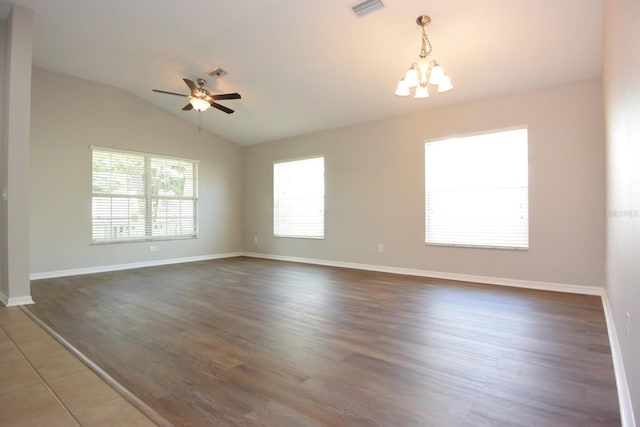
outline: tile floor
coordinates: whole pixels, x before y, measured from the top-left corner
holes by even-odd
[[[84,426],[98,427],[105,426],[154,426],[154,424],[71,353],[67,350],[17,307],[4,307],[0,305],[0,425],[7,427],[45,426],[49,427]]]

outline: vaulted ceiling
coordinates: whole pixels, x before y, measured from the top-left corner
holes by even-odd
[[[34,66],[121,88],[239,145],[249,145],[497,95],[601,76],[603,0],[382,0],[385,7],[358,19],[349,7],[355,1],[255,0],[230,1],[216,0],[109,0],[12,0],[35,11]],[[429,14],[433,22],[425,28],[434,49],[431,57],[441,63],[456,87],[451,92],[431,95],[428,99],[400,98],[394,95],[395,85],[420,52],[420,28],[415,22],[417,15]],[[182,78],[207,78],[211,92],[240,92],[243,99],[221,102],[237,111],[230,116],[212,108],[206,112],[181,111],[186,99],[152,92],[154,88],[187,94]],[[220,66],[230,74],[215,80],[206,74]],[[0,16],[8,15],[8,2],[0,1]]]

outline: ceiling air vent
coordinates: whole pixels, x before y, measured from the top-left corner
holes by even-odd
[[[365,0],[353,4],[349,6],[355,14],[359,17],[361,17],[381,8],[385,5],[379,0]]]
[[[210,76],[216,78],[218,78],[228,74],[228,72],[219,67],[216,67],[216,68],[207,74]]]

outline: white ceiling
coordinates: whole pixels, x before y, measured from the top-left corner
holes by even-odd
[[[121,88],[167,111],[201,126],[226,139],[242,146],[354,124],[425,109],[507,93],[601,76],[603,0],[383,0],[386,7],[358,19],[348,7],[350,0],[250,0],[234,1],[212,0],[12,0],[35,11],[34,65],[47,69]],[[417,15],[429,14],[433,21],[426,29],[434,49],[431,58],[440,62],[456,87],[449,93],[433,94],[429,99],[398,98],[393,94],[397,81],[420,52],[420,28],[415,22]],[[240,92],[243,99],[220,102],[237,111],[230,116],[214,109],[201,113],[181,111],[187,100],[152,92],[153,88],[188,94],[182,78],[207,77],[212,93]],[[215,81],[206,74],[218,65],[230,74]],[[0,17],[6,17],[10,6],[0,0]]]

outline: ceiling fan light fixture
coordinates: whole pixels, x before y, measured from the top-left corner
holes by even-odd
[[[237,92],[220,94],[213,94],[203,87],[208,83],[203,78],[198,78],[197,81],[199,88],[191,79],[183,78],[184,83],[189,87],[190,94],[185,94],[161,90],[155,89],[151,89],[156,92],[188,98],[189,102],[182,110],[185,111],[195,110],[199,112],[207,110],[210,106],[227,114],[231,114],[235,111],[214,101],[221,100],[230,100],[241,99],[241,95]]]
[[[199,112],[206,111],[211,105],[209,102],[203,99],[196,97],[190,97],[190,102],[194,109]]]
[[[431,22],[431,18],[425,14],[416,18],[416,23],[421,27],[422,33],[422,45],[418,61],[413,63],[412,65],[398,84],[395,94],[399,96],[406,96],[410,95],[410,89],[415,88],[414,98],[426,98],[429,96],[428,91],[428,86],[433,85],[438,87],[437,92],[442,93],[451,90],[453,86],[450,79],[445,73],[442,67],[434,60],[427,59],[432,50],[431,44],[425,32],[425,26]]]

